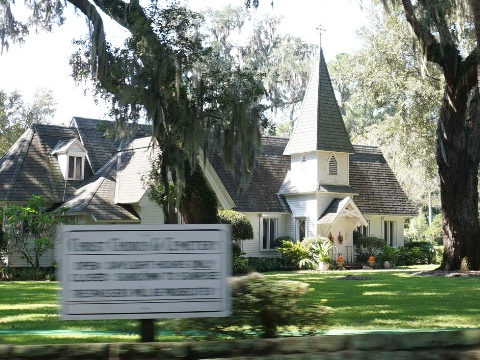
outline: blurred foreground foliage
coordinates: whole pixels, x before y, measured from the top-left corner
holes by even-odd
[[[315,333],[325,325],[328,317],[332,312],[331,308],[317,305],[305,307],[300,305],[305,298],[306,294],[313,290],[307,283],[296,281],[270,279],[258,273],[252,273],[246,276],[230,278],[230,282],[232,290],[232,312],[230,317],[220,318],[202,318],[182,319],[177,322],[177,330],[195,332],[204,336],[231,336],[236,338],[243,337],[259,337],[268,338],[277,337],[281,330],[288,330],[293,328],[302,335]]]

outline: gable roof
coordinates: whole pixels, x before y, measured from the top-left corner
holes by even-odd
[[[78,138],[72,138],[74,139],[64,140],[60,140],[51,152],[53,154],[61,153],[65,153],[70,149],[72,148],[75,143],[76,147],[82,151],[86,151],[86,150]]]
[[[356,221],[367,227],[367,223],[365,219],[354,202],[351,197],[346,197],[344,198],[334,198],[330,204],[324,212],[319,218],[317,224],[332,224],[341,218],[347,218]]]
[[[150,137],[129,142],[118,152],[114,149],[118,141],[104,136],[99,124],[111,125],[110,121],[74,118],[73,127],[34,124],[17,141],[0,160],[0,201],[25,202],[33,195],[42,196],[48,203],[59,204],[66,200],[71,212],[81,212],[90,211],[97,220],[138,221],[138,215],[127,205],[138,201],[146,191],[139,182],[149,165]],[[235,205],[234,209],[245,212],[290,212],[289,208],[282,194],[288,194],[288,176],[290,165],[290,156],[283,155],[288,139],[277,137],[263,137],[261,151],[256,160],[256,167],[247,189],[241,189],[240,163],[235,164],[233,173],[227,170],[219,153],[208,154],[211,164]],[[352,196],[360,211],[365,214],[415,216],[416,212],[379,149],[375,147],[355,145],[355,154],[350,154],[350,186],[324,185],[307,191],[327,191]],[[65,181],[57,161],[51,152],[58,144],[66,144],[78,138],[86,148],[93,167],[100,166],[94,175],[90,167],[85,169],[85,181]],[[134,181],[134,186],[126,185]]]
[[[247,212],[291,212],[283,196],[289,194],[293,190],[289,187],[290,163],[290,156],[280,155],[289,139],[276,137],[263,137],[261,154],[257,158],[257,165],[248,188],[244,190],[240,190],[240,173],[238,163],[233,174],[227,170],[220,155],[216,153],[211,154],[209,159],[217,174],[235,203],[235,210]],[[363,214],[376,214],[395,215],[408,217],[417,215],[416,211],[399,184],[394,174],[388,165],[379,148],[371,146],[354,145],[355,153],[350,155],[350,186],[332,185],[317,185],[316,189],[305,188],[301,190],[308,192],[328,192],[349,195],[348,200],[351,196],[355,204]]]
[[[60,204],[73,195],[82,185],[82,181],[71,180],[65,181],[56,157],[52,152],[55,149],[63,149],[78,141],[87,151],[87,161],[84,171],[85,184],[89,184],[92,176],[111,160],[116,153],[121,141],[111,136],[105,136],[106,130],[113,125],[112,121],[73,117],[70,127],[46,124],[33,124],[15,143],[0,160],[0,201],[19,202],[25,202],[33,195],[41,196],[49,204]],[[135,137],[148,132],[149,125],[138,125]]]
[[[73,117],[70,125],[77,129],[78,135],[83,145],[87,151],[87,158],[93,173],[97,172],[116,152],[121,142],[112,136],[106,136],[105,133],[112,125],[112,121],[104,120],[100,120],[78,117]]]
[[[344,124],[337,102],[325,60],[323,54],[321,47],[319,57],[313,68],[303,101],[300,115],[298,119],[291,138],[285,149],[284,154],[288,155],[319,150],[353,153],[354,151]]]
[[[77,136],[75,129],[60,126],[35,124],[25,132],[0,160],[0,201],[14,201],[21,202],[30,199],[33,194],[43,197],[47,203],[60,203],[65,198],[66,194],[73,193],[74,189],[80,182],[65,182],[56,158],[50,152],[59,141],[72,139]]]
[[[357,191],[358,196],[354,196],[355,203],[362,213],[385,215],[416,216],[417,212],[409,200],[401,187],[379,148],[371,146],[355,145],[355,153],[350,156],[350,186]]]
[[[284,156],[283,152],[288,141],[286,138],[274,137],[267,136],[261,138],[261,150],[256,160],[256,166],[252,176],[251,180],[246,189],[241,189],[241,177],[239,161],[235,163],[233,173],[227,170],[220,154],[216,152],[212,152],[209,156],[209,160],[218,176],[221,180],[235,204],[234,210],[246,212],[289,212],[289,208],[286,202],[282,196],[278,195],[278,191],[290,166],[290,156]]]

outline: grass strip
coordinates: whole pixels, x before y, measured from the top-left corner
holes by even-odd
[[[386,271],[337,271],[319,272],[311,271],[271,273],[266,275],[273,279],[302,281],[308,283],[313,289],[301,305],[306,307],[318,304],[329,306],[334,310],[327,327],[328,331],[369,331],[419,329],[445,329],[478,328],[480,321],[480,309],[479,305],[480,293],[480,278],[415,276],[413,272],[421,268]],[[61,321],[58,316],[58,302],[59,284],[55,282],[0,282],[0,343],[23,344],[118,342],[139,342],[139,320],[107,320]],[[187,336],[177,336],[164,332],[174,320],[162,320],[157,321],[158,341],[182,341]]]

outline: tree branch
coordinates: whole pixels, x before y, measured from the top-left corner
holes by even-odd
[[[438,64],[443,68],[445,68],[445,60],[441,50],[441,47],[439,43],[433,35],[430,30],[425,27],[418,19],[415,14],[415,11],[411,1],[409,0],[401,0],[405,10],[406,19],[411,26],[422,47],[422,49],[427,59]]]
[[[106,41],[103,21],[99,13],[93,4],[92,4],[87,0],[67,0],[77,8],[88,18],[92,25],[93,29],[91,34],[92,44],[92,72],[96,77],[100,79],[108,73],[108,65],[106,49]]]

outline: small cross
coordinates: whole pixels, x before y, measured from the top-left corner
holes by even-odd
[[[320,49],[321,47],[321,41],[322,33],[326,31],[324,27],[320,24],[319,24],[316,29],[317,29],[317,30],[319,33]]]

